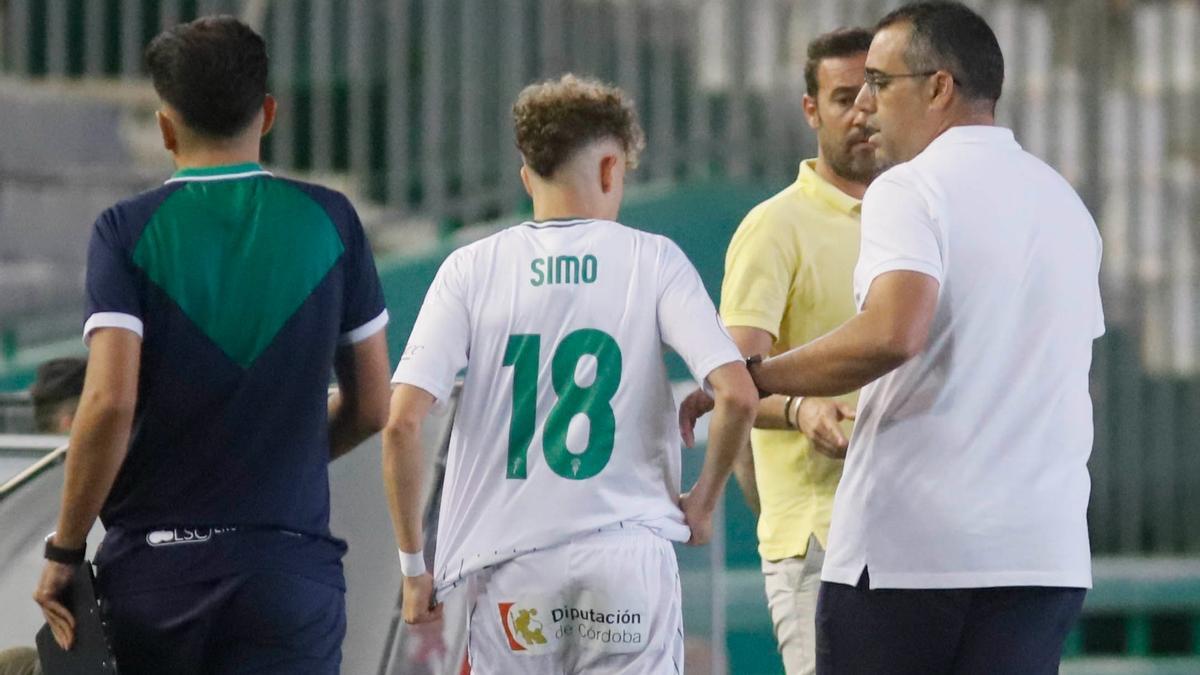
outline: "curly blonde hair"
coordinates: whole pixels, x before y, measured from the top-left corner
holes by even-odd
[[[636,168],[639,156],[645,145],[645,139],[632,104],[620,89],[596,80],[567,74],[556,80],[549,80],[527,86],[519,95],[513,107],[513,114],[517,147],[529,167],[542,177],[549,177],[581,148],[594,141],[606,138],[617,140],[625,151],[627,168]]]

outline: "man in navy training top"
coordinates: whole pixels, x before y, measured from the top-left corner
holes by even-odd
[[[328,463],[382,428],[389,395],[384,301],[369,246],[355,211],[344,195],[320,187],[274,177],[258,164],[261,138],[272,126],[277,104],[266,92],[268,61],[262,37],[232,17],[201,18],[162,33],[146,48],[146,64],[162,104],[157,116],[164,144],[179,170],[165,185],[106,209],[94,225],[88,255],[84,338],[91,348],[82,399],[72,431],[58,529],[46,542],[47,563],[35,595],[60,645],[71,646],[75,619],[58,600],[84,558],[85,538],[98,514],[108,532],[96,556],[97,586],[121,673],[337,673],[345,627],[343,556],[346,546],[329,532]],[[326,398],[332,364],[341,392]]]

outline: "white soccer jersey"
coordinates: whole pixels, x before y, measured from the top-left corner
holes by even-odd
[[[717,367],[741,359],[694,267],[671,240],[608,221],[580,219],[521,224],[453,252],[442,265],[428,292],[393,381],[418,386],[443,401],[449,394],[457,373],[468,368],[452,432],[438,528],[435,573],[439,589],[453,585],[466,574],[526,552],[566,541],[577,535],[622,524],[647,526],[669,539],[684,541],[690,536],[678,506],[681,458],[676,411],[663,359],[664,346],[682,357],[700,383]]]

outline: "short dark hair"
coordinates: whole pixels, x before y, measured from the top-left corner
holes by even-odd
[[[811,41],[807,49],[807,58],[804,69],[804,74],[807,94],[815,99],[819,90],[817,72],[821,62],[826,59],[845,57],[868,52],[874,33],[864,28],[852,27],[854,28],[841,28],[818,36]]]
[[[39,431],[45,432],[54,431],[55,419],[65,404],[75,405],[80,397],[82,392],[87,363],[86,359],[77,357],[68,357],[50,360],[43,363],[37,368],[34,382],[30,389],[30,395],[33,405],[35,423]]]
[[[908,66],[915,72],[940,69],[948,70],[954,75],[957,85],[968,98],[995,102],[1000,98],[1004,77],[1004,60],[997,38],[988,24],[979,14],[962,4],[945,0],[929,0],[905,5],[885,16],[876,26],[876,31],[898,23],[911,23],[911,38],[905,58]]]
[[[161,33],[152,40],[145,50],[145,63],[157,92],[162,99],[181,114],[188,127],[204,136],[224,139],[235,136],[245,130],[262,106],[267,90],[268,57],[263,39],[247,25],[231,16],[213,16],[178,25]]]
[[[560,78],[527,86],[519,95],[513,107],[513,114],[517,147],[525,161],[538,175],[548,178],[580,149],[593,141],[608,138],[618,141],[625,151],[627,164],[630,168],[636,167],[640,153],[645,145],[644,134],[639,124],[632,102],[627,99],[621,89],[593,79],[567,74]]]

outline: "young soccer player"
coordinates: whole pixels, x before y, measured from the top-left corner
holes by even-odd
[[[747,441],[758,397],[737,348],[725,331],[695,269],[672,241],[617,224],[626,169],[634,166],[644,141],[632,108],[619,89],[567,75],[523,90],[513,108],[517,143],[523,157],[522,180],[534,203],[534,218],[456,251],[444,262],[429,290],[399,366],[384,441],[384,472],[404,573],[404,617],[410,624],[434,620],[441,614],[432,598],[459,585],[472,596],[469,653],[474,673],[676,673],[682,669],[683,640],[678,569],[671,541],[705,544],[711,534],[711,519],[739,448]],[[423,454],[419,439],[422,422],[435,402],[444,400],[463,367],[468,369],[453,429],[440,515],[434,575],[424,573],[420,500]],[[675,409],[663,359],[664,346],[682,355],[695,379],[711,388],[717,403],[705,466],[691,492],[680,496],[680,456]]]

